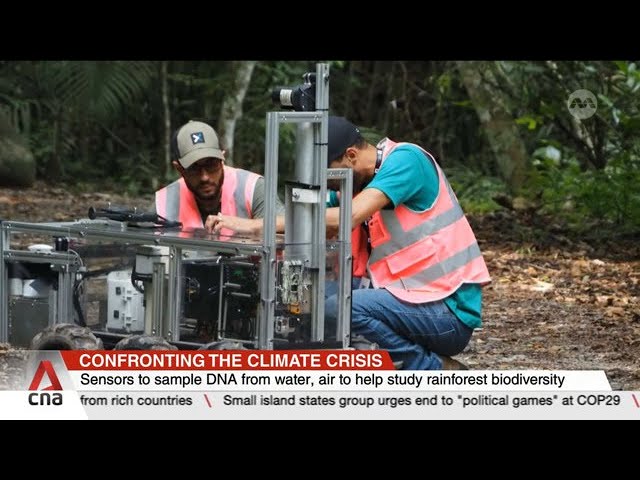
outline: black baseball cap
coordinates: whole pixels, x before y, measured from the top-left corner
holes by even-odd
[[[328,121],[328,165],[335,160],[342,156],[348,147],[350,147],[363,140],[363,138],[358,128],[344,117],[333,116],[329,116]]]

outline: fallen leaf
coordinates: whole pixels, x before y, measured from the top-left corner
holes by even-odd
[[[629,304],[630,302],[628,297],[616,297],[613,302],[615,305],[620,306],[625,306]]]
[[[555,287],[552,283],[536,280],[536,284],[530,288],[531,290],[535,291],[546,292],[551,290]]]
[[[620,317],[625,316],[625,309],[621,307],[607,307],[605,310],[607,316],[612,317]]]
[[[12,205],[16,204],[18,202],[14,198],[3,195],[1,196],[0,197],[0,203],[2,203]]]
[[[609,296],[605,295],[596,295],[596,303],[604,305],[611,305],[613,302],[613,298]]]

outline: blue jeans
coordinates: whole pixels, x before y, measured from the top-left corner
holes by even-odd
[[[377,343],[380,348],[388,351],[393,361],[402,361],[404,370],[442,370],[442,362],[438,355],[452,356],[461,352],[470,340],[473,330],[461,322],[442,301],[414,304],[399,300],[385,289],[358,289],[352,291],[352,335],[362,335],[369,341]],[[337,300],[335,296],[326,299],[325,310],[328,324],[334,324],[337,310]]]

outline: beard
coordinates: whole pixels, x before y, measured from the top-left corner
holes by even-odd
[[[205,202],[212,202],[221,198],[222,187],[224,180],[224,169],[221,175],[217,182],[211,181],[204,183],[199,183],[195,186],[190,184],[186,182],[188,189],[193,193],[197,200]],[[202,189],[213,187],[211,193],[205,193]]]

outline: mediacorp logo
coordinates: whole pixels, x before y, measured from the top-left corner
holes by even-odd
[[[585,89],[581,89],[573,92],[568,98],[567,105],[569,111],[576,119],[583,120],[589,118],[595,114],[597,109],[597,97],[590,91]]]

